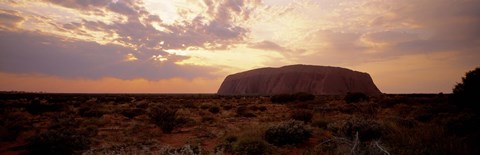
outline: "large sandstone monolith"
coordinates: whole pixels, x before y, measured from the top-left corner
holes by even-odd
[[[377,95],[381,94],[380,90],[377,88],[369,74],[338,67],[321,66],[301,65],[293,65],[277,68],[261,68],[247,71],[230,75],[227,76],[218,90],[218,94],[225,95],[261,95],[284,94],[290,94],[300,92],[305,92],[320,95],[341,95],[350,92],[360,92],[369,95]]]

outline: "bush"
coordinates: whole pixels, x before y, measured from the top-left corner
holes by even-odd
[[[121,111],[121,113],[122,115],[131,119],[135,117],[144,113],[145,113],[145,110],[138,108],[133,108],[131,109],[125,109]]]
[[[239,106],[238,108],[237,106],[236,112],[236,116],[239,117],[256,117],[256,115],[248,111],[248,110],[247,106]]]
[[[260,139],[249,138],[245,138],[238,141],[234,146],[234,153],[240,155],[261,155],[268,154],[269,147],[267,143]]]
[[[204,110],[211,108],[210,107],[212,106],[208,104],[203,104],[199,107]]]
[[[169,107],[161,105],[157,106],[155,106],[151,108],[148,114],[148,115],[153,122],[159,127],[161,128],[163,132],[167,133],[171,133],[171,132],[178,124],[176,120],[177,118],[177,109],[172,109]]]
[[[346,103],[355,103],[363,101],[368,101],[369,99],[369,98],[366,94],[358,92],[356,93],[347,93],[347,94],[344,99]]]
[[[21,132],[22,131],[31,127],[31,124],[27,117],[26,117],[21,113],[14,113],[9,112],[5,113],[1,113],[0,116],[0,127],[0,141],[14,141]]]
[[[312,135],[312,131],[304,125],[304,123],[300,121],[290,120],[291,121],[284,122],[273,126],[269,128],[265,131],[265,140],[270,143],[279,146],[292,144],[293,145],[300,144],[308,140]]]
[[[297,100],[302,102],[314,100],[315,99],[315,95],[303,92],[299,92],[301,93],[296,93],[295,96]]]
[[[231,105],[224,105],[222,106],[224,110],[229,110],[233,108],[233,106]]]
[[[258,109],[263,112],[264,111],[266,111],[268,109],[264,106],[259,106]]]
[[[272,103],[283,103],[292,102],[296,100],[295,96],[288,94],[280,94],[278,95],[273,95],[270,99]]]
[[[203,116],[202,115],[201,120],[202,123],[213,124],[211,123],[215,122],[215,118],[211,116]]]
[[[305,110],[295,110],[297,111],[293,111],[291,115],[291,118],[295,120],[302,121],[305,123],[311,122],[312,116],[313,118],[313,113],[311,111]]]
[[[50,130],[39,135],[34,136],[28,139],[27,150],[32,154],[77,154],[79,151],[84,150],[89,148],[89,143],[91,142],[87,138],[82,135],[78,134],[72,130]]]
[[[82,117],[93,117],[98,118],[103,116],[104,114],[105,113],[98,108],[100,107],[92,107],[84,106],[86,107],[82,107],[78,109],[78,114]]]
[[[159,153],[157,154],[164,155],[199,155],[204,153],[201,147],[202,146],[197,145],[193,145],[187,144],[180,147],[176,148],[168,146],[161,148]],[[146,153],[149,154],[151,153]]]
[[[220,112],[220,108],[217,106],[213,106],[209,108],[208,111],[214,114],[216,114]]]
[[[299,92],[301,93],[289,94],[283,94],[273,95],[270,99],[272,103],[286,103],[295,101],[299,101],[303,102],[313,100],[315,99],[315,95],[303,92]]]
[[[322,129],[326,129],[329,123],[328,121],[324,120],[317,120],[313,121],[311,125],[314,127],[317,127]]]
[[[31,114],[34,115],[41,114],[45,112],[58,112],[63,110],[63,107],[59,104],[43,103],[39,100],[32,100],[30,104],[25,107],[25,110]]]
[[[460,106],[461,107],[472,108],[476,110],[480,110],[480,67],[466,73],[465,77],[462,78],[462,82],[457,84],[453,89],[453,93],[452,97],[456,105]]]
[[[346,137],[352,140],[354,139],[357,132],[358,132],[359,136],[359,140],[363,142],[366,141],[376,140],[382,137],[384,132],[383,129],[382,125],[373,120],[370,120],[353,118],[346,121],[341,121],[333,123],[328,124],[328,129],[335,133],[339,136],[344,137]]]

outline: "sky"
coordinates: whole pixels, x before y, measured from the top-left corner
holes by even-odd
[[[91,93],[215,93],[226,76],[234,73],[262,67],[277,67],[295,64],[301,64],[343,67],[369,73],[380,90],[385,93],[449,93],[466,72],[480,66],[480,0],[287,0],[0,0],[0,91],[68,92]]]

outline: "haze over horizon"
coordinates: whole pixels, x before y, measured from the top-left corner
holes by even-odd
[[[262,67],[277,67],[295,64],[301,64],[342,67],[369,73],[380,90],[385,93],[449,93],[465,73],[480,66],[480,0],[406,0],[402,1],[390,0],[175,0],[167,1],[139,0],[1,0],[0,8],[0,91],[80,92],[85,93],[215,93],[226,75]]]

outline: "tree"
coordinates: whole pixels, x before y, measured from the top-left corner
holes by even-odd
[[[474,70],[470,71],[466,73],[465,77],[462,78],[462,82],[457,84],[453,89],[453,98],[454,104],[455,104],[461,107],[468,108],[472,108],[476,110],[480,110],[480,67],[478,67]]]

